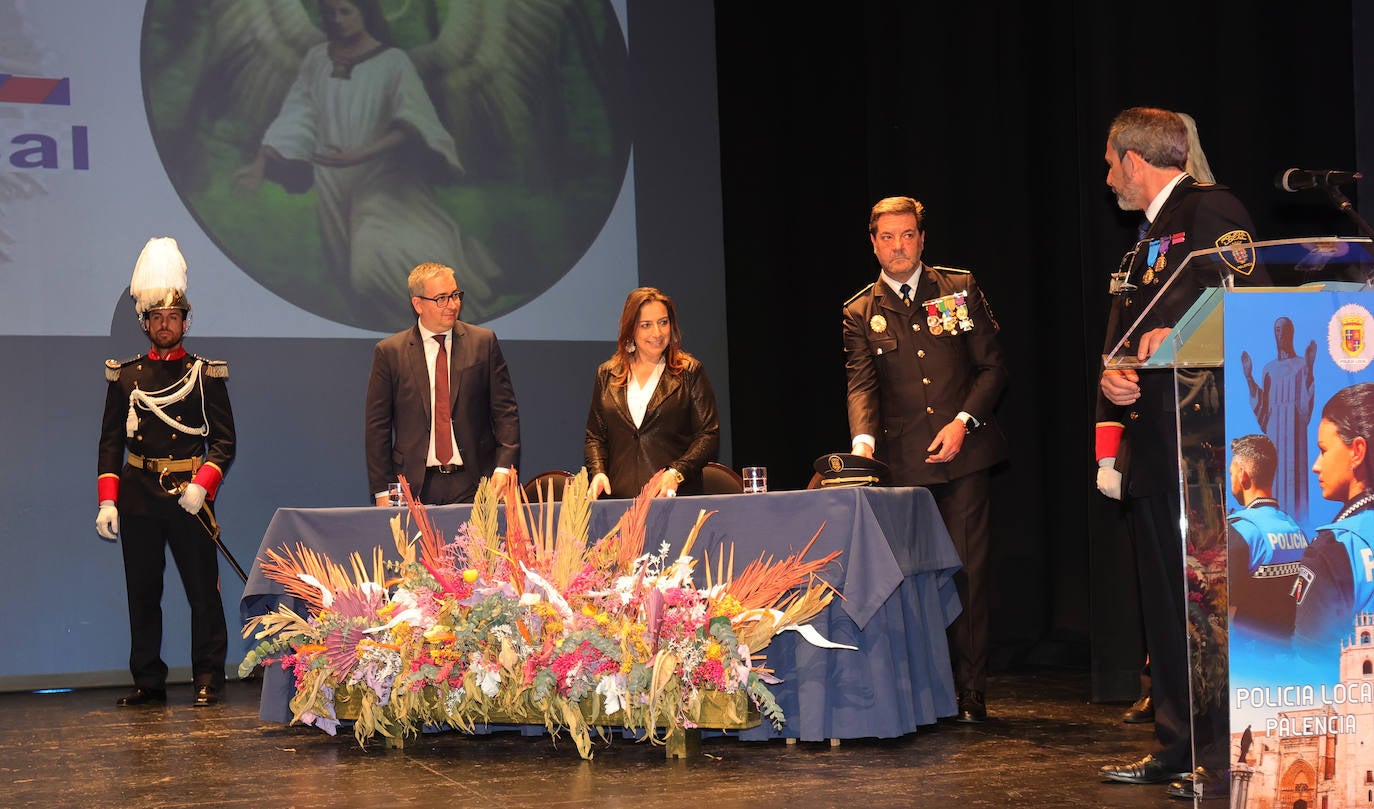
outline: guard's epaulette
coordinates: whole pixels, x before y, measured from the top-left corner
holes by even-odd
[[[120,371],[124,367],[144,357],[140,354],[121,361],[113,359],[107,359],[105,362],[105,374],[107,381],[113,382],[118,380]]]
[[[857,299],[869,293],[873,286],[873,282],[866,286],[857,292],[850,298],[844,302],[843,306],[847,307]]]
[[[229,372],[228,373],[227,361],[207,359],[198,355],[191,355],[204,362],[204,372],[206,376],[214,378],[228,378]]]
[[[962,269],[939,266],[926,265],[932,270],[944,273],[959,274],[967,275],[972,273],[971,271]]]

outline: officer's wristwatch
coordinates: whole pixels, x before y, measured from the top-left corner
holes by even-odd
[[[666,468],[668,473],[671,474],[679,485],[685,481],[685,476],[675,467],[670,466]]]

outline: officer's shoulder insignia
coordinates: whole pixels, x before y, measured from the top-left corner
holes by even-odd
[[[869,291],[873,288],[874,284],[870,283],[856,293],[844,302],[843,306],[847,307],[861,297],[869,293]]]
[[[213,360],[195,355],[196,359],[202,360],[205,375],[214,378],[228,378],[229,374],[228,370],[227,361],[219,360]]]
[[[107,359],[105,362],[105,374],[107,381],[113,382],[118,380],[120,372],[122,368],[140,359],[143,355],[137,355],[124,360]]]
[[[1220,255],[1223,261],[1235,272],[1248,277],[1255,267],[1255,255],[1251,246],[1253,242],[1251,235],[1245,229],[1235,229],[1219,236],[1215,243],[1216,247],[1222,248]]]
[[[943,273],[949,274],[966,275],[971,274],[971,271],[963,269],[954,268],[939,266],[931,266],[930,269]]]
[[[1315,579],[1315,575],[1313,571],[1305,565],[1300,564],[1292,585],[1289,594],[1297,604],[1301,605],[1311,588]]]

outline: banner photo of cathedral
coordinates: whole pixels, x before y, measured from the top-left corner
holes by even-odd
[[[1331,808],[1374,805],[1374,472],[1374,372],[1374,292],[1286,291],[1227,294],[1225,312],[1225,451],[1230,483],[1226,497],[1227,526],[1231,805],[1260,808],[1305,806]]]

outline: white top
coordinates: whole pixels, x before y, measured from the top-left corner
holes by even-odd
[[[650,399],[659,382],[666,364],[664,358],[661,358],[642,387],[636,381],[632,368],[627,379],[627,389],[626,398],[630,415],[636,427],[641,426]]]

